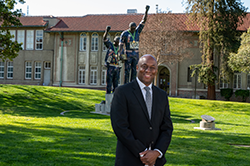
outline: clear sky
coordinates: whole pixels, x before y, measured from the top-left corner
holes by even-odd
[[[150,5],[149,13],[156,13],[156,4],[158,4],[158,8],[164,11],[172,11],[172,13],[185,13],[185,8],[182,3],[187,1],[185,0],[24,0],[27,2],[23,4],[18,3],[15,8],[22,9],[23,13],[27,14],[27,6],[29,6],[29,15],[42,15],[65,16],[81,16],[89,14],[125,14],[127,11],[127,9],[137,9],[137,13],[144,13],[146,5]],[[250,0],[241,0],[244,4],[244,6],[249,7],[248,12],[250,12]]]

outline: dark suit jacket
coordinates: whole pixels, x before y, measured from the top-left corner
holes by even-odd
[[[172,122],[170,117],[170,113],[168,100],[167,93],[155,86],[152,86],[153,95],[152,114],[151,120],[150,121],[146,105],[142,93],[138,84],[136,80],[135,81],[117,88],[114,94],[111,107],[111,121],[113,129],[117,137],[116,159],[115,164],[117,166],[144,166],[140,159],[139,153],[143,151],[151,145],[152,149],[159,149],[163,153],[163,157],[156,160],[156,166],[161,166],[165,164],[166,160],[164,155],[170,143],[173,129]]]

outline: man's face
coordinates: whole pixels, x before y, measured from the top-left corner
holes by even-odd
[[[147,86],[151,84],[153,82],[154,78],[158,71],[158,68],[157,63],[154,58],[148,55],[143,57],[139,60],[137,67],[137,73],[138,79],[142,82]]]
[[[130,26],[130,28],[129,29],[131,33],[135,33],[134,32],[136,28],[136,26]]]

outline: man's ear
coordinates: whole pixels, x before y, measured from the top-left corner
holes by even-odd
[[[138,63],[136,66],[136,70],[138,70],[139,66],[138,68]]]

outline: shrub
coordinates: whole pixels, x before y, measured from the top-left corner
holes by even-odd
[[[226,89],[220,89],[220,92],[221,96],[225,97],[225,98],[228,102],[233,94],[233,89],[229,88],[224,88]]]
[[[248,96],[249,98],[249,90],[245,90],[239,89],[241,90],[237,90],[236,89],[235,94],[236,97],[241,96],[242,97],[242,101],[245,102],[247,98]]]

